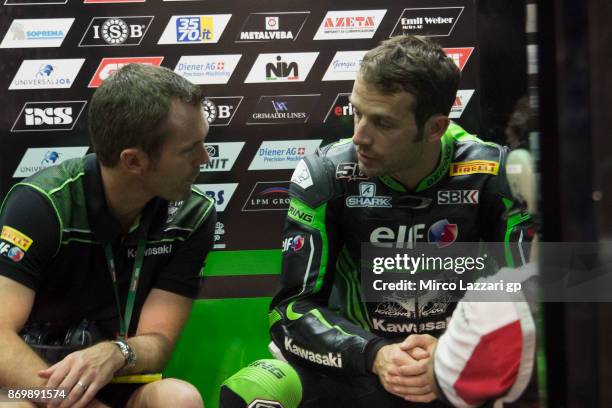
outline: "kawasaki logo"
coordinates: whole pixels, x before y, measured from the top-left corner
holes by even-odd
[[[342,358],[340,353],[335,353],[330,352],[326,354],[315,353],[315,352],[305,349],[293,344],[293,339],[285,337],[284,346],[286,350],[295,355],[302,358],[312,362],[318,364],[331,367],[342,368]]]
[[[167,245],[161,245],[147,248],[144,252],[144,256],[161,255],[166,255],[172,253],[172,243]],[[127,250],[127,254],[128,258],[136,258],[136,252],[135,248],[131,248]]]
[[[441,330],[446,329],[451,317],[447,317],[446,320],[437,321],[422,323],[388,323],[383,319],[372,319],[372,328],[383,332],[400,333],[419,333],[425,331]]]

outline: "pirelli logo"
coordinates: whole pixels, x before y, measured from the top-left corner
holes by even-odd
[[[0,234],[0,238],[16,246],[24,251],[27,251],[33,242],[31,238],[17,230],[11,227],[4,225]]]
[[[493,161],[477,160],[471,161],[451,163],[450,170],[450,176],[456,176],[480,173],[496,175],[498,174],[499,166],[497,162]]]

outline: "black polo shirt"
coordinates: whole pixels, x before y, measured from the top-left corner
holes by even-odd
[[[157,197],[147,204],[139,220],[124,238],[119,222],[112,216],[107,205],[98,163],[94,154],[83,158],[70,160],[44,170],[16,185],[8,194],[0,211],[0,273],[36,291],[35,301],[28,322],[49,322],[56,328],[67,328],[79,323],[84,318],[96,322],[105,338],[114,338],[119,329],[118,314],[110,274],[104,252],[104,244],[112,245],[117,274],[121,312],[123,314],[138,241],[144,238],[147,242],[130,329],[131,335],[135,332],[142,307],[150,290],[156,288],[192,298],[197,296],[200,273],[207,255],[212,246],[216,219],[214,204],[206,195],[193,188],[190,198],[182,202],[168,202]]]

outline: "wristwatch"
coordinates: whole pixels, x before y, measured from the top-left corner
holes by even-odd
[[[127,367],[128,368],[135,366],[136,362],[136,354],[128,343],[124,341],[120,340],[112,341],[119,349],[125,359],[125,363],[122,369]]]

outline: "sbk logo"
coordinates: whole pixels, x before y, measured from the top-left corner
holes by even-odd
[[[479,190],[445,190],[441,191],[438,191],[438,204],[478,204],[479,200]]]
[[[131,16],[129,17],[94,17],[91,21],[79,44],[79,47],[104,46],[126,46],[139,45],[147,31],[153,19],[153,16]]]
[[[51,131],[72,130],[87,102],[85,101],[52,101],[48,102],[26,102],[15,122],[10,132],[33,131]]]
[[[127,58],[103,58],[88,86],[90,88],[96,88],[100,86],[103,80],[105,80],[122,67],[131,63],[139,63],[160,66],[164,57],[129,57]]]

